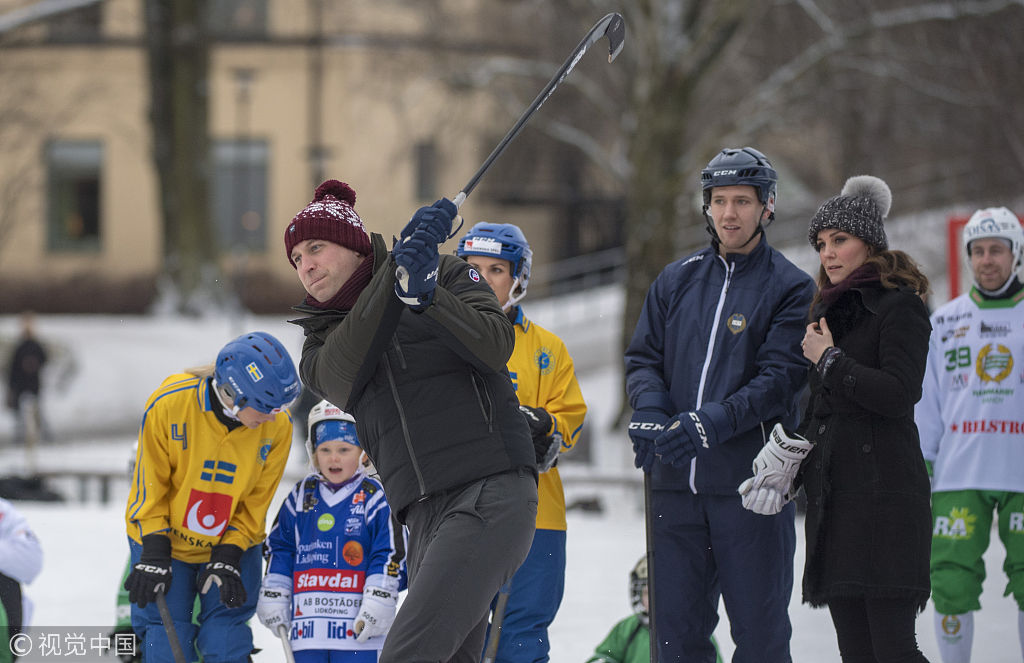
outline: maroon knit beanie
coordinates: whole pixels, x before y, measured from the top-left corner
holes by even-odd
[[[348,184],[332,179],[324,182],[316,189],[313,201],[296,215],[286,229],[284,236],[286,255],[294,268],[291,258],[292,249],[297,243],[309,239],[321,239],[331,241],[355,251],[362,255],[369,255],[371,251],[371,244],[362,221],[354,210],[356,195],[354,191]]]

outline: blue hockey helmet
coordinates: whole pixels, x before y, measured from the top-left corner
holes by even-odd
[[[361,447],[356,430],[354,417],[326,400],[322,400],[310,409],[307,421],[308,438],[307,442],[309,451],[312,453],[320,443],[330,440],[340,440],[349,444]]]
[[[295,400],[300,391],[300,384],[296,370],[289,354],[283,345],[273,335],[258,331],[242,335],[226,344],[218,354],[215,365],[214,378],[218,386],[225,389],[233,400],[236,411],[249,406],[265,414],[273,413]]]
[[[711,188],[716,187],[739,185],[753,186],[757,192],[758,200],[764,205],[769,205],[769,201],[776,197],[778,175],[764,154],[752,147],[726,148],[713,158],[701,172],[701,178],[704,206],[710,204]]]
[[[505,306],[506,310],[518,302],[525,296],[530,276],[532,261],[532,252],[526,239],[519,227],[513,224],[505,224],[478,222],[460,239],[456,254],[463,258],[474,255],[503,259],[510,263],[513,282],[508,301]]]

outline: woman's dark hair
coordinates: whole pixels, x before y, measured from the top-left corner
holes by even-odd
[[[891,289],[901,287],[906,287],[911,289],[924,300],[929,293],[929,281],[916,262],[905,252],[898,250],[890,250],[878,251],[873,247],[869,245],[869,255],[864,265],[873,265],[876,269],[883,287]],[[828,287],[831,283],[825,270],[824,266],[820,266],[817,280],[818,288],[811,305],[811,311],[817,310],[817,306],[821,301],[823,288]]]

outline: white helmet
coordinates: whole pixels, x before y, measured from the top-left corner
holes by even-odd
[[[342,422],[346,441],[361,447],[355,429],[355,420],[353,416],[326,400],[322,400],[311,408],[307,420],[307,434],[306,447],[311,463],[315,455],[314,451],[315,429],[316,425],[324,421],[335,421]]]
[[[1015,214],[1005,207],[994,207],[979,210],[975,212],[964,227],[962,235],[965,249],[970,257],[970,242],[977,239],[988,238],[1000,238],[1009,242],[1014,261],[1010,277],[1011,281],[1019,268],[1024,257],[1024,229]],[[1009,284],[1009,279],[1004,288]]]

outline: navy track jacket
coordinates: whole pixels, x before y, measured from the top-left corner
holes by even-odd
[[[697,457],[683,468],[657,463],[652,471],[652,488],[734,495],[739,484],[751,476],[751,462],[766,441],[769,429],[779,420],[792,431],[798,421],[796,401],[806,382],[809,363],[800,348],[815,287],[811,278],[762,239],[749,255],[730,254],[724,259],[711,246],[668,265],[650,287],[632,339],[625,353],[626,388],[632,408],[654,407],[666,410],[670,416],[697,409],[720,435],[712,447],[699,449]]]

